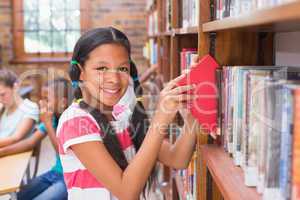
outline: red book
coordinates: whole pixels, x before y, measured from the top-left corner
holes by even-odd
[[[216,83],[216,70],[219,66],[217,62],[209,55],[205,55],[199,62],[195,67],[191,68],[191,71],[183,79],[179,81],[178,85],[197,84],[197,86],[193,93],[199,95],[198,99],[193,102],[190,108],[191,113],[198,121],[203,129],[209,133],[215,133],[217,126],[217,107],[218,89]]]

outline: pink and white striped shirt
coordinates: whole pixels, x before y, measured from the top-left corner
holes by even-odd
[[[96,179],[85,167],[72,151],[71,146],[74,145],[87,142],[96,141],[102,142],[102,133],[95,119],[87,112],[79,107],[78,103],[74,103],[61,115],[57,129],[57,135],[59,139],[59,153],[63,168],[65,182],[68,190],[69,200],[101,199],[102,200],[115,200],[116,198],[98,181]],[[115,129],[119,143],[129,163],[136,153],[128,130],[129,122],[114,121],[110,123]]]

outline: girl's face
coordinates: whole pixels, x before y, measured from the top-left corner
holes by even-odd
[[[100,46],[95,49],[89,54],[89,58],[86,62],[82,73],[81,74],[80,78],[83,82],[84,90],[88,98],[95,99],[99,105],[111,107],[117,103],[123,95],[128,87],[130,75],[129,76],[130,65],[128,52],[126,50],[122,45],[116,44],[105,44]]]
[[[5,84],[0,83],[0,104],[1,102],[4,106],[5,107],[11,107],[9,106],[13,105],[14,101],[14,89],[10,87],[3,85]]]
[[[62,113],[64,110],[65,108],[66,98],[62,96],[64,95],[60,95],[56,94],[60,91],[55,91],[54,87],[52,86],[47,86],[49,87],[44,86],[43,88],[42,86],[42,94],[41,92],[42,100],[46,102],[47,108],[48,110],[54,113]]]

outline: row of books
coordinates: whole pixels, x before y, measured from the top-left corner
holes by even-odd
[[[234,17],[239,16],[248,12],[253,12],[251,11],[256,10],[268,8],[282,4],[291,3],[289,2],[297,1],[295,0],[216,0],[215,10],[215,14],[214,18],[218,20],[227,17]]]
[[[197,49],[193,48],[183,48],[181,52],[180,53],[180,62],[181,70],[183,71],[190,68],[193,58],[194,57],[198,55],[197,53]]]
[[[300,90],[300,68],[284,67],[224,67],[219,74],[219,78],[222,82],[220,92],[221,100],[220,102],[221,112],[219,116],[221,118],[222,142],[226,151],[232,155],[234,162],[237,166],[241,166],[244,172],[246,186],[257,187],[257,191],[262,194],[264,200],[274,199],[283,200],[293,199],[292,200],[300,199]]]
[[[152,6],[154,5],[156,0],[146,0],[146,10],[149,10],[151,7]]]
[[[153,64],[157,64],[158,60],[158,46],[156,41],[154,40],[156,39],[149,39],[149,40],[145,45],[143,49],[143,55],[148,61],[149,59],[150,64],[153,65]]]
[[[200,9],[199,4],[200,4],[200,0],[184,0],[186,1],[182,1],[182,9],[181,7],[182,15],[182,28],[197,26],[199,25],[199,13]]]
[[[164,7],[165,11],[164,9],[165,15],[165,29],[166,31],[170,31],[172,28],[171,22],[172,18],[172,1],[170,0],[165,0],[165,9]]]
[[[147,21],[148,35],[153,36],[151,35],[155,35],[159,33],[158,22],[158,11],[156,10],[154,11],[148,15]]]
[[[189,164],[187,168],[182,170],[173,171],[173,176],[176,180],[177,187],[180,197],[180,199],[189,200],[193,200],[197,199],[197,173],[196,169],[197,165],[197,152],[195,151]],[[176,124],[172,123],[169,127],[168,132],[169,130],[169,142],[172,144],[176,142],[176,139],[178,139],[183,129]]]
[[[186,200],[193,200],[197,199],[197,193],[196,195],[197,186],[196,182],[197,178],[196,170],[197,162],[196,157],[197,153],[195,151],[187,169],[177,171],[177,177],[182,184],[181,186],[182,192],[182,194]]]

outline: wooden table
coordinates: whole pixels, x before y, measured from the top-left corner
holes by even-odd
[[[28,152],[22,153],[8,156],[0,158],[0,195],[16,192],[18,188],[19,189],[20,185],[25,173],[32,154],[32,150]]]

